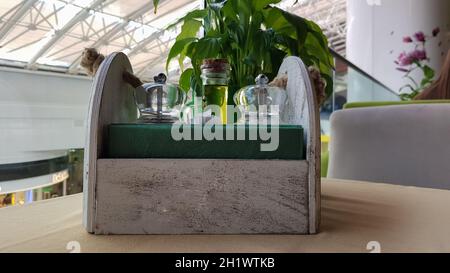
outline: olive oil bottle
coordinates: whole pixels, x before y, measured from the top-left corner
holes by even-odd
[[[205,59],[201,67],[202,71],[202,78],[204,93],[203,100],[203,104],[204,108],[214,105],[220,109],[220,119],[222,124],[227,124],[227,111],[228,89],[228,83],[230,76],[230,65],[226,59]]]

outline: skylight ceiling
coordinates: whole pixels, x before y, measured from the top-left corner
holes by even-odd
[[[0,65],[17,67],[33,70],[50,70],[74,74],[85,73],[79,66],[81,51],[87,47],[96,47],[102,54],[107,54],[117,51],[123,51],[129,55],[135,72],[145,79],[150,79],[153,75],[165,70],[165,59],[177,33],[177,29],[166,30],[166,27],[188,12],[202,6],[202,0],[161,0],[157,14],[154,14],[153,1],[149,0],[0,0]],[[326,28],[326,32],[331,38],[336,37],[341,51],[345,51],[345,46],[342,50],[342,39],[345,43],[345,0],[301,0],[293,6],[294,0],[285,0],[280,5],[292,12],[317,21],[322,27]],[[170,68],[172,77],[177,77],[176,61]]]

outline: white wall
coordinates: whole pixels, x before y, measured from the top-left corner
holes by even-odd
[[[14,69],[0,68],[0,164],[16,163],[48,159],[63,155],[68,149],[84,147],[85,124],[92,80],[88,78],[52,73],[36,72]]]
[[[439,71],[444,58],[441,54],[449,49],[450,1],[446,0],[347,0],[348,21],[347,50],[347,58],[393,90],[398,91],[407,81],[401,77],[404,73],[397,71],[394,62],[402,51],[411,49],[411,45],[405,44],[402,40],[404,36],[411,35],[420,30],[429,35],[436,26],[441,28],[441,35],[426,46],[431,62],[431,67]],[[356,90],[349,90],[351,94]],[[441,48],[437,45],[442,42]]]

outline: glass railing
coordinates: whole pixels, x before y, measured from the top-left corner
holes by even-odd
[[[334,89],[332,94],[324,104],[321,109],[321,125],[322,135],[329,135],[330,127],[329,120],[332,113],[343,108],[346,103],[355,102],[384,101],[399,101],[400,97],[393,91],[385,85],[361,69],[333,50],[330,49],[335,61],[334,82]]]

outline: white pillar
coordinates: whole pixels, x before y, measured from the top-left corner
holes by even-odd
[[[395,61],[401,52],[411,50],[413,45],[403,43],[403,37],[412,35],[418,31],[422,31],[430,36],[432,32],[438,26],[442,32],[426,46],[430,61],[430,66],[438,72],[441,66],[446,53],[449,48],[450,16],[450,1],[446,0],[347,0],[348,25],[347,46],[347,58],[352,62],[393,90],[398,91],[407,81],[402,77],[404,73],[397,71]],[[370,99],[377,96],[369,92],[375,92],[374,88],[363,81],[354,73],[349,73],[349,100]],[[419,80],[420,76],[417,74],[412,76]],[[363,88],[369,90],[363,92]]]

